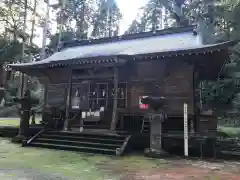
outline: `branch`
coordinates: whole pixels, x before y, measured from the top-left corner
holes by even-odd
[[[12,28],[13,28],[13,24],[10,24],[12,23],[5,19],[0,19],[0,22],[4,22],[7,23],[8,26]]]

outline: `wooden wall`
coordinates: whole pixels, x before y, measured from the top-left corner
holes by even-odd
[[[163,96],[167,98],[166,105],[166,110],[169,115],[183,115],[183,104],[184,102],[188,103],[189,109],[189,114],[193,114],[193,66],[187,63],[180,59],[165,59],[161,60],[153,60],[138,62],[132,66],[131,75],[129,82],[129,89],[130,97],[128,101],[128,108],[133,109],[138,108],[139,102],[139,96],[145,96],[149,95],[158,96]]]
[[[217,117],[214,115],[199,115],[197,123],[197,129],[196,129],[198,133],[206,135],[211,135],[211,134],[215,136],[216,134],[217,124],[218,120],[217,122]]]
[[[167,101],[167,106],[166,108],[169,114],[182,114],[183,116],[183,104],[186,102],[188,105],[188,112],[191,116],[192,115],[194,114],[193,101],[194,94],[193,93],[193,65],[191,65],[185,62],[180,60],[175,60],[173,61],[169,60],[171,61],[166,61],[166,71],[164,79],[164,96],[166,97]]]
[[[133,64],[130,72],[130,76],[128,84],[129,90],[128,108],[138,108],[139,102],[139,97],[141,96],[154,95],[163,95],[163,83],[164,65],[165,65],[163,61],[157,61],[153,60],[151,61],[147,61],[137,62]]]
[[[127,95],[127,109],[139,109],[139,96],[146,96],[150,95],[155,96],[163,96],[167,98],[166,105],[166,112],[170,115],[183,115],[183,106],[184,102],[188,103],[188,110],[190,115],[194,114],[193,101],[193,65],[189,64],[182,59],[176,59],[147,60],[143,61],[133,61],[127,64],[119,69],[119,82],[127,82],[128,91],[126,97]],[[46,106],[58,106],[65,107],[67,88],[67,84],[69,73],[68,69],[52,69],[46,72],[50,78],[50,82],[52,82],[48,84],[48,89],[46,97]]]
[[[66,100],[67,88],[69,72],[67,68],[65,69],[61,68],[59,69],[50,69],[46,71],[46,75],[48,76],[50,81],[46,86],[47,91],[45,95],[45,108],[47,109],[51,107],[59,107],[62,109],[64,109],[66,105]]]

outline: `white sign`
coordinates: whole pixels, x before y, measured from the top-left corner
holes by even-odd
[[[188,156],[188,106],[185,102],[184,104],[184,155],[187,156]]]

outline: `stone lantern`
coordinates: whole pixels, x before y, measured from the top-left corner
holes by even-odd
[[[165,100],[167,100],[163,97],[149,97],[149,96],[141,99],[141,101],[143,104],[147,104],[151,110],[151,113],[148,114],[148,117],[150,121],[150,148],[146,149],[145,151],[146,155],[151,156],[163,156],[168,154],[162,149],[162,124],[167,117],[164,111]]]

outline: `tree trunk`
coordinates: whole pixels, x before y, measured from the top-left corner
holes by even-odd
[[[29,110],[25,110],[21,112],[20,113],[20,125],[18,134],[12,141],[17,143],[22,142],[22,141],[25,137],[27,134],[27,133],[29,126],[30,112]],[[28,4],[27,0],[24,0],[24,19],[23,32],[24,38],[23,36],[22,49],[22,57],[21,61],[23,62],[25,53],[25,46],[26,40],[25,33],[27,24],[27,10]],[[24,90],[26,81],[26,79],[23,73],[21,73],[20,82],[21,87],[19,93],[19,97],[22,97],[23,95]]]
[[[28,10],[27,8],[28,4],[27,0],[24,0],[24,19],[23,32],[23,36],[22,47],[21,62],[25,61],[24,60],[25,54],[25,47],[26,43],[25,45],[26,41],[25,33],[27,26],[27,10]],[[21,78],[20,82],[21,88],[19,88],[19,97],[22,97],[26,87],[26,79],[23,73],[21,73],[21,77],[20,80]]]
[[[33,45],[34,30],[35,28],[35,20],[36,12],[37,4],[37,0],[34,0],[33,15],[34,19],[32,21],[31,31],[30,42],[30,47],[34,46]]]

